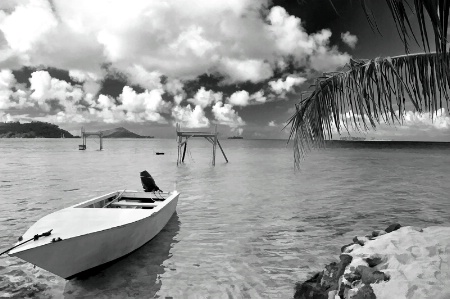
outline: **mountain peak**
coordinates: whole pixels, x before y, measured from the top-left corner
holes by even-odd
[[[142,136],[130,131],[123,127],[119,127],[113,129],[101,131],[103,133],[103,137],[106,138],[154,138],[151,136]]]

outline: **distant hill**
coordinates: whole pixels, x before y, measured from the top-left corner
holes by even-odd
[[[0,138],[78,138],[67,131],[60,128],[56,125],[50,123],[34,121],[30,123],[10,122],[0,123]]]
[[[155,138],[152,136],[142,136],[128,130],[122,127],[118,127],[120,128],[116,128],[108,130],[101,131],[99,131],[103,133],[103,137],[106,138]]]

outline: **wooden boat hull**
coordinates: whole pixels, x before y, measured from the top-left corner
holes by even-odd
[[[148,216],[126,224],[82,235],[64,239],[58,242],[46,242],[46,244],[22,250],[19,249],[11,252],[10,255],[18,257],[48,271],[66,279],[76,276],[76,274],[112,261],[130,253],[142,246],[156,236],[164,227],[175,212],[178,200],[179,193],[176,193],[162,208],[152,212],[148,212]],[[51,237],[56,236],[53,233]]]

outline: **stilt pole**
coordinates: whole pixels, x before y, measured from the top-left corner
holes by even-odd
[[[223,150],[219,141],[220,140],[217,140],[217,144],[218,144],[221,151],[227,163],[228,163],[228,160]]]
[[[217,145],[218,145],[227,163],[229,162],[220,143],[218,139],[218,134],[217,125],[215,125],[213,132],[209,131],[210,132],[200,131],[182,131],[180,124],[176,123],[177,143],[178,150],[177,157],[177,165],[184,163],[186,155],[188,138],[189,139],[192,137],[202,137],[212,144],[212,165],[215,166],[215,163],[217,151]]]
[[[184,145],[184,149],[183,151],[182,162],[184,163],[186,151],[187,145],[187,139]]]
[[[212,165],[215,166],[216,149],[217,139],[217,125],[215,125],[214,137],[213,148],[213,158]]]

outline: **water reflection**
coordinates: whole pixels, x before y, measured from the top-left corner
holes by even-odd
[[[160,233],[152,240],[131,254],[110,264],[105,267],[97,268],[67,282],[64,292],[64,298],[87,298],[91,297],[96,298],[152,298],[159,290],[161,286],[160,276],[167,270],[164,262],[172,257],[171,248],[178,242],[177,237],[180,227],[180,222],[177,213],[175,213]]]

